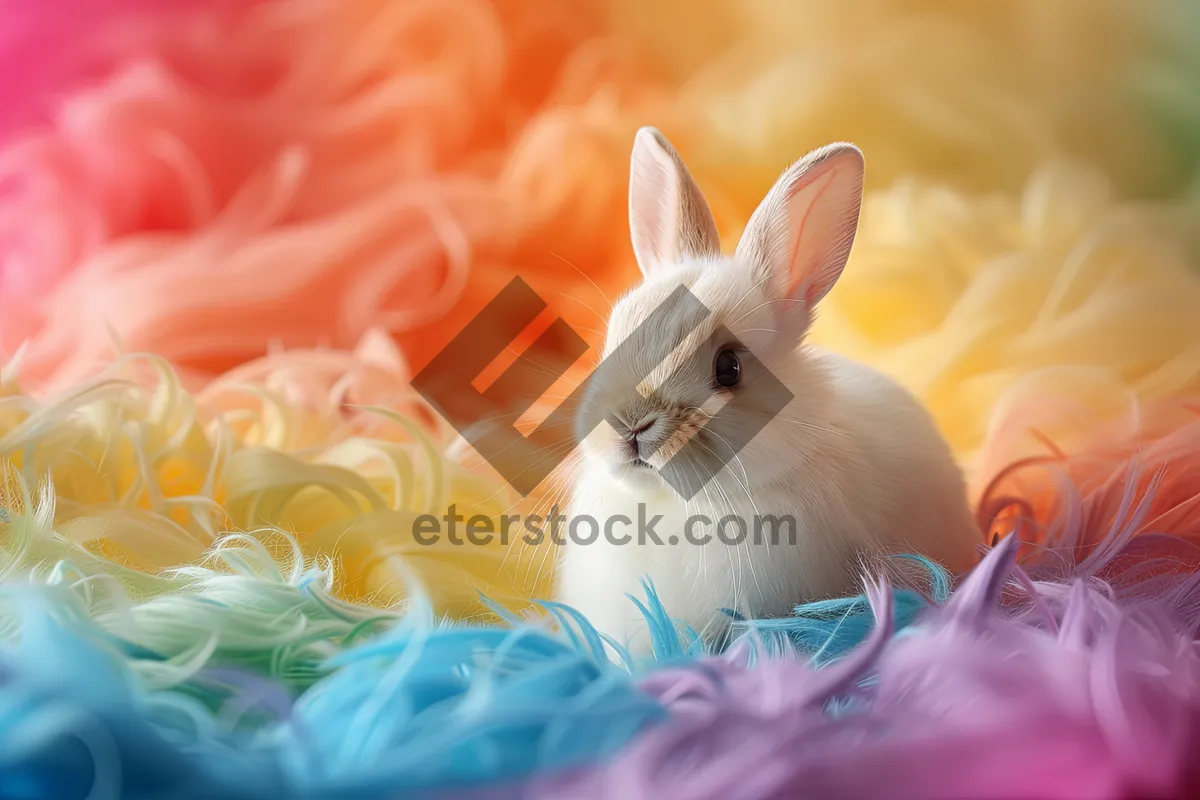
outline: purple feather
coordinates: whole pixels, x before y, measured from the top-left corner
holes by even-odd
[[[890,594],[879,587],[868,593],[878,625],[873,636],[842,662],[816,670],[797,658],[761,659],[749,670],[744,652],[649,676],[642,685],[675,713],[672,721],[649,731],[603,770],[554,777],[531,786],[530,796],[550,798],[806,798],[1039,798],[1118,798],[1181,795],[1200,717],[1200,663],[1194,643],[1165,611],[1115,605],[1102,586],[1082,578],[1064,587],[1030,582],[1014,565],[1015,539],[995,547],[947,603],[893,638],[888,627]],[[1053,625],[1026,607],[998,603],[1006,585],[1024,595],[1024,585],[1039,593],[1039,607],[1053,615]]]

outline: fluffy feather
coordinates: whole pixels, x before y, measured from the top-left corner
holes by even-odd
[[[687,643],[662,641],[658,659],[627,669],[603,661],[594,629],[575,616],[570,634],[515,620],[516,626],[439,626],[422,603],[361,644],[347,634],[324,661],[325,676],[296,689],[224,667],[219,650],[169,684],[147,683],[139,668],[151,657],[78,615],[81,586],[5,587],[3,609],[21,628],[21,637],[0,649],[0,792],[35,798],[115,797],[362,798],[384,795],[487,797],[882,797],[1128,797],[1185,792],[1200,738],[1200,661],[1187,630],[1162,607],[1126,608],[1114,603],[1099,584],[1013,582],[1017,539],[1006,539],[949,598],[930,607],[897,634],[898,597],[879,584],[848,606],[839,621],[826,606],[797,609],[796,625],[828,658],[811,659],[803,650],[762,651],[750,632],[718,658],[679,649]],[[1037,594],[1042,603],[1015,607],[1001,603],[1003,589],[1023,586]],[[218,632],[245,612],[216,603],[209,624]],[[645,613],[655,626],[664,620],[651,591]],[[866,637],[837,638],[847,622]]]

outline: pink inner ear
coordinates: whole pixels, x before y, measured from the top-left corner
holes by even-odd
[[[789,278],[787,296],[795,297],[798,289],[804,284],[804,300],[809,303],[820,297],[829,288],[826,283],[837,278],[836,266],[830,269],[828,248],[818,248],[802,266],[798,263],[801,251],[805,246],[805,233],[814,211],[820,207],[821,199],[833,183],[839,173],[839,168],[831,168],[818,185],[805,187],[793,199],[788,213],[795,233],[787,265]]]
[[[631,175],[631,230],[635,252],[643,270],[654,267],[660,262],[672,260],[677,249],[679,192],[678,180],[671,157],[654,142],[636,147]]]
[[[848,144],[833,144],[814,151],[785,171],[753,214],[738,246],[738,252],[754,269],[766,272],[772,289],[781,296],[808,305],[817,304],[837,281],[847,261],[855,237],[862,200],[863,159],[857,148]]]

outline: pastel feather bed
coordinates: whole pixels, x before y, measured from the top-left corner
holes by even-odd
[[[1180,574],[1151,601],[1125,607],[1104,584],[1081,573],[1071,582],[1038,580],[1037,571],[1013,566],[1017,539],[1005,539],[949,597],[934,591],[927,602],[873,583],[863,599],[796,609],[790,646],[769,648],[766,632],[748,631],[722,656],[706,656],[686,637],[660,635],[650,663],[614,665],[592,629],[565,609],[550,608],[565,625],[559,634],[517,619],[509,626],[440,625],[420,601],[401,616],[339,603],[328,595],[328,575],[297,562],[286,576],[251,543],[228,542],[221,555],[229,571],[192,568],[191,586],[171,597],[182,620],[194,612],[206,622],[172,659],[150,648],[154,600],[97,617],[87,580],[64,564],[46,587],[6,586],[6,623],[20,627],[20,641],[1,658],[5,705],[0,790],[12,797],[278,797],[343,798],[392,796],[513,797],[1183,797],[1195,790],[1195,731],[1200,704],[1195,646],[1197,577]],[[273,680],[210,664],[229,645],[241,657],[256,650],[260,666],[283,673]],[[645,607],[649,622],[668,622],[650,594]],[[300,649],[319,656],[302,669],[297,662]],[[257,631],[246,615],[271,622]],[[931,586],[946,580],[931,567]]]
[[[1192,797],[1199,788],[1200,660],[1194,642],[1200,606],[1200,204],[1200,18],[1187,0],[933,4],[921,0],[741,3],[603,0],[176,0],[0,1],[0,294],[0,798],[682,797],[1077,798]],[[638,126],[657,125],[678,146],[710,201],[723,239],[733,241],[770,182],[792,160],[827,141],[852,140],[867,154],[867,193],[852,259],[815,323],[814,341],[884,370],[923,400],[967,471],[987,554],[967,577],[912,557],[915,585],[888,586],[865,574],[863,595],[800,606],[789,619],[742,621],[733,647],[708,653],[648,591],[638,599],[656,640],[650,660],[611,660],[585,619],[546,602],[555,558],[546,546],[420,546],[410,533],[420,513],[499,516],[555,497],[517,498],[409,387],[410,378],[516,274],[594,346],[612,300],[636,278],[625,211],[629,148]]]

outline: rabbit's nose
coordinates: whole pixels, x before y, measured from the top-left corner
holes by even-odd
[[[653,427],[658,420],[657,415],[651,415],[646,417],[631,427],[630,433],[633,438]]]
[[[637,458],[647,459],[654,454],[663,443],[667,426],[667,420],[659,413],[651,413],[644,416],[635,423],[629,427],[629,432],[626,438],[632,455]]]

